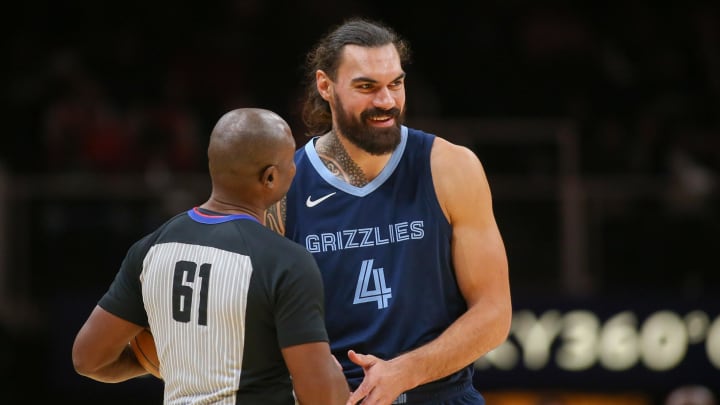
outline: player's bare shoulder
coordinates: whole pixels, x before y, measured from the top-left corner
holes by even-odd
[[[465,146],[456,144],[440,137],[436,137],[431,151],[431,166],[433,177],[436,181],[440,180],[453,182],[459,180],[468,175],[473,176],[480,175],[484,177],[484,170],[480,161],[476,154],[469,148]]]
[[[433,144],[430,161],[434,187],[439,201],[446,215],[450,219],[451,205],[461,201],[476,198],[478,193],[483,194],[489,192],[486,175],[481,162],[476,154],[468,147],[456,144],[440,137],[436,137]]]

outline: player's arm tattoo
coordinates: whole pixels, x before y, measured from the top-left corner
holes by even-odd
[[[282,235],[286,234],[285,233],[285,220],[286,216],[287,202],[285,196],[282,199],[270,207],[265,211],[265,226],[274,231]]]

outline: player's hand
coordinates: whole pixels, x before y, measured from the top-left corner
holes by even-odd
[[[404,391],[402,382],[404,377],[402,372],[394,367],[392,362],[383,360],[371,355],[366,355],[357,353],[350,349],[348,352],[349,359],[354,363],[362,367],[365,375],[363,380],[356,390],[352,392],[347,402],[347,405],[354,405],[362,401],[362,405],[389,405]]]

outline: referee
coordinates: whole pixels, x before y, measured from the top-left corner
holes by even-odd
[[[208,152],[212,192],[205,203],[178,214],[131,246],[113,281],[77,334],[72,350],[73,366],[78,373],[101,382],[120,382],[148,373],[138,362],[128,345],[129,341],[145,328],[150,328],[155,340],[164,387],[164,403],[169,404],[295,404],[344,404],[349,395],[349,389],[339,365],[330,353],[324,321],[324,292],[319,270],[311,254],[304,248],[264,226],[264,211],[285,195],[295,174],[294,154],[295,142],[288,124],[274,112],[261,109],[237,109],[222,115],[211,133]]]

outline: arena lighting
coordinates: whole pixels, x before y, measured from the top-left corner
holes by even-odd
[[[514,313],[510,336],[505,343],[475,362],[475,368],[482,370],[510,371],[520,368],[528,370],[541,370],[551,366],[567,372],[581,372],[597,366],[611,373],[620,373],[630,369],[640,367],[652,372],[663,372],[678,368],[686,359],[689,347],[704,346],[704,359],[712,368],[720,370],[720,315],[715,315],[714,321],[704,310],[694,310],[682,313],[671,310],[659,310],[641,318],[634,310],[619,311],[605,320],[592,311],[581,309],[564,312],[550,309],[537,315],[531,310],[519,310]]]

